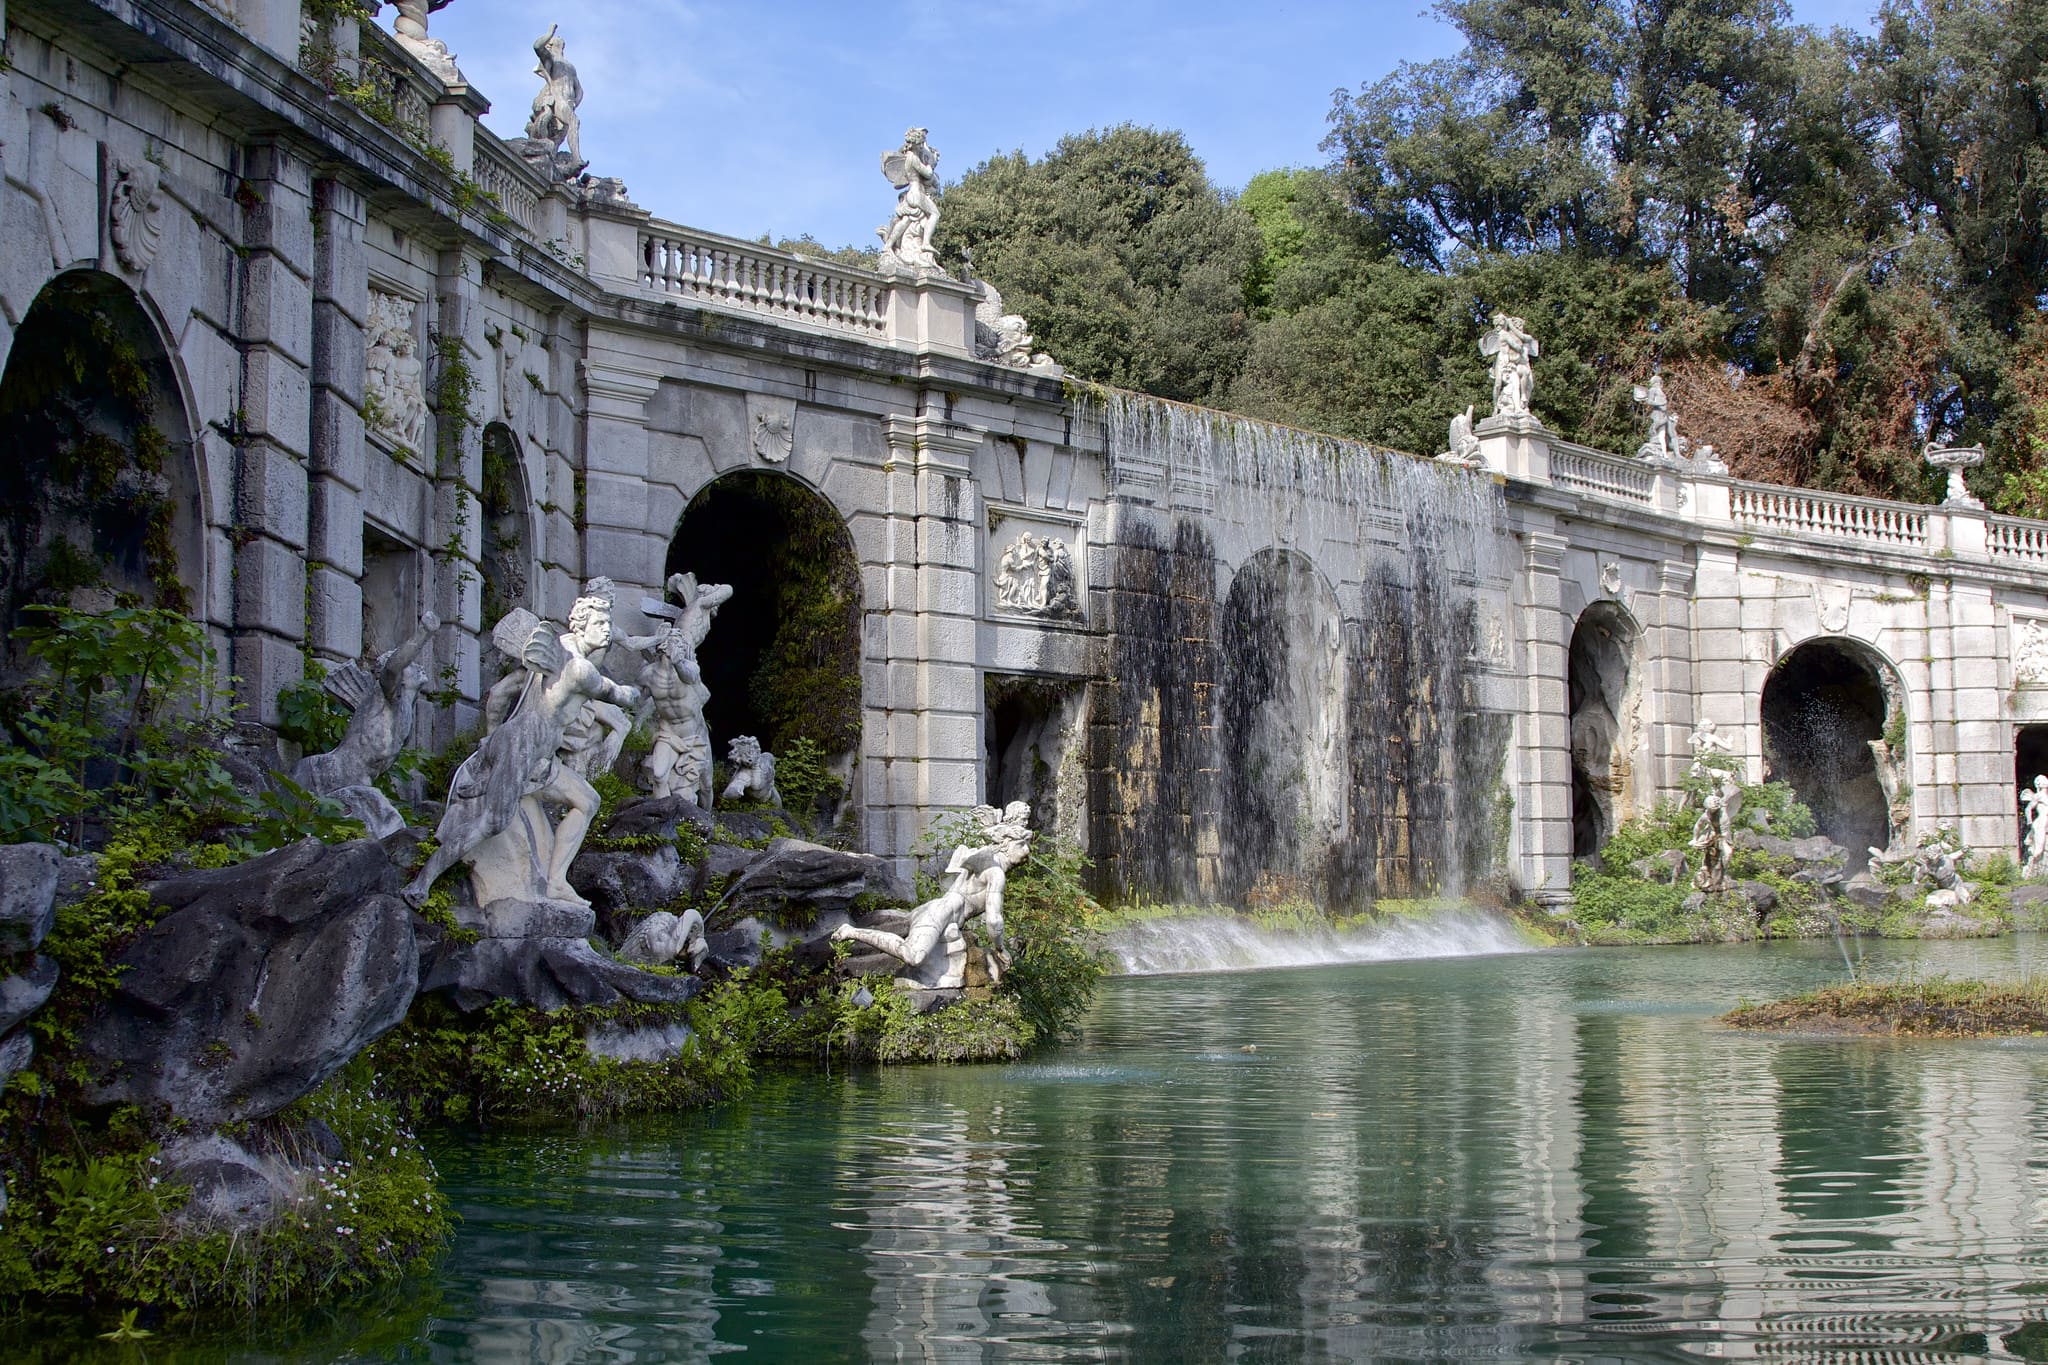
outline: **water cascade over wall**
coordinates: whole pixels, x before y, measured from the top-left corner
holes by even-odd
[[[1084,403],[1083,419],[1101,423],[1113,486],[1104,616],[1109,666],[1089,697],[1090,846],[1102,892],[1118,899],[1259,905],[1304,900],[1343,910],[1380,898],[1457,892],[1488,868],[1499,824],[1496,798],[1509,721],[1477,706],[1486,629],[1480,599],[1504,599],[1508,560],[1501,490],[1488,476],[1321,435],[1111,390]]]

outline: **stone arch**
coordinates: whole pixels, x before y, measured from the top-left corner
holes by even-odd
[[[98,270],[75,270],[56,276],[40,292],[15,332],[0,379],[0,444],[11,457],[0,467],[0,632],[10,628],[27,605],[84,600],[132,600],[199,615],[208,601],[204,496],[193,412],[172,346],[152,309],[121,280]]]
[[[1568,654],[1568,702],[1571,742],[1573,857],[1596,855],[1619,823],[1633,814],[1632,791],[1641,736],[1640,625],[1621,603],[1602,599],[1586,607],[1575,624]]]
[[[486,630],[514,607],[535,609],[534,590],[535,565],[531,491],[519,438],[505,422],[491,422],[483,430],[479,498],[481,537],[479,560],[481,583],[481,618]]]
[[[1223,867],[1228,896],[1239,902],[1287,897],[1328,898],[1332,858],[1343,841],[1347,821],[1346,668],[1343,627],[1337,595],[1313,563],[1295,550],[1267,549],[1248,557],[1232,578],[1221,609],[1218,722],[1222,753]]]
[[[752,734],[770,751],[784,751],[798,738],[812,739],[833,760],[847,760],[858,750],[861,727],[861,657],[862,579],[852,537],[838,510],[824,495],[790,474],[759,469],[728,472],[703,485],[684,510],[668,552],[665,574],[693,573],[701,583],[728,583],[735,590],[698,653],[704,681],[711,694],[705,716],[718,755],[737,734]]]
[[[1782,654],[1767,676],[1758,702],[1765,779],[1786,782],[1814,814],[1820,831],[1856,853],[1910,839],[1910,790],[1902,775],[1907,771],[1905,689],[1895,664],[1871,645],[1848,636],[1822,636],[1805,641]]]

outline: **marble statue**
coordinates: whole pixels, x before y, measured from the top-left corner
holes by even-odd
[[[1653,370],[1647,384],[1633,386],[1634,401],[1647,409],[1649,426],[1648,437],[1637,453],[1639,457],[1661,462],[1675,462],[1687,453],[1688,443],[1678,433],[1676,417],[1671,413],[1659,370]]]
[[[860,942],[897,958],[904,964],[895,979],[908,985],[930,989],[958,988],[966,984],[966,925],[976,917],[984,918],[992,944],[988,957],[990,980],[998,982],[1009,961],[1001,911],[1007,874],[1028,857],[1032,838],[1029,804],[1018,801],[1001,810],[986,806],[975,808],[976,834],[987,842],[963,843],[955,849],[944,875],[951,881],[944,894],[913,909],[908,931],[902,935],[844,924],[833,931],[833,939]]]
[[[1026,531],[1000,555],[994,582],[998,605],[1006,610],[1050,618],[1074,618],[1080,615],[1077,585],[1072,552],[1065,541],[1055,536],[1038,536]]]
[[[565,59],[565,44],[556,25],[532,45],[538,61],[534,72],[543,78],[543,87],[534,97],[526,130],[528,142],[523,152],[529,159],[548,163],[554,179],[571,180],[589,165],[580,152],[580,119],[578,110],[584,96],[576,68]],[[561,152],[566,141],[566,156]]]
[[[628,710],[639,702],[638,689],[611,682],[589,659],[612,641],[611,604],[604,596],[585,596],[575,602],[565,635],[521,608],[507,614],[492,632],[500,648],[524,666],[518,698],[508,718],[489,732],[452,778],[447,804],[436,831],[437,849],[404,893],[414,906],[423,903],[439,875],[458,862],[468,862],[479,906],[501,898],[530,901],[553,900],[587,908],[566,877],[600,802],[594,787],[558,758],[566,733],[590,701],[603,701]],[[567,808],[558,821],[549,818],[548,802]]]
[[[1938,447],[1930,442],[1923,446],[1923,458],[1929,465],[1947,471],[1947,483],[1944,505],[1957,507],[1981,509],[1985,504],[1970,494],[1964,479],[1964,470],[1984,464],[1986,453],[1982,445],[1962,447]]]
[[[1943,823],[1933,837],[1922,843],[1915,855],[1914,884],[1930,883],[1935,889],[1928,894],[1927,907],[1931,909],[1950,909],[1973,902],[1975,890],[1962,878],[1958,861],[1963,852],[1963,845],[1950,826]]]
[[[393,26],[395,35],[402,46],[446,84],[454,85],[467,83],[445,42],[429,36],[428,15],[447,7],[453,0],[393,0],[398,14]]]
[[[2013,619],[2014,644],[2012,649],[2014,682],[2020,685],[2048,683],[2048,622],[2038,618],[2025,618],[2016,615]]]
[[[653,746],[647,760],[651,794],[659,797],[684,796],[708,811],[713,805],[712,745],[703,710],[711,695],[702,680],[696,652],[708,633],[718,607],[733,595],[730,585],[698,585],[693,575],[675,574],[667,582],[668,591],[684,603],[682,609],[644,598],[640,610],[650,618],[669,622],[667,628],[654,635],[621,638],[620,645],[641,655],[647,664],[641,680],[652,709]]]
[[[655,911],[640,921],[620,946],[618,955],[622,960],[659,966],[683,959],[692,972],[698,971],[710,950],[703,917],[697,909],[685,909],[680,915],[667,911]]]
[[[121,159],[115,163],[116,180],[110,194],[108,233],[118,262],[126,270],[138,273],[147,270],[157,255],[163,236],[167,195],[162,191],[162,168],[152,161],[129,162]]]
[[[1688,744],[1693,758],[1687,774],[1692,778],[1717,777],[1733,772],[1735,764],[1732,746],[1727,738],[1719,734],[1717,724],[1710,718],[1701,718],[1691,733]]]
[[[1473,430],[1473,405],[1469,405],[1464,411],[1453,416],[1448,425],[1448,448],[1436,457],[1440,460],[1468,467],[1476,467],[1483,463],[1480,452],[1480,444]]]
[[[1712,893],[1726,890],[1729,884],[1728,871],[1733,851],[1733,806],[1730,793],[1733,781],[1723,774],[1704,798],[1702,811],[1695,821],[1689,845],[1699,855],[1699,865],[1692,880],[1695,890]]]
[[[1726,477],[1730,472],[1728,465],[1720,458],[1712,444],[1702,444],[1695,449],[1693,459],[1695,473],[1716,477]]]
[[[620,707],[603,699],[592,699],[567,725],[556,756],[572,772],[590,782],[613,767],[632,728],[632,718]],[[484,698],[483,715],[486,734],[509,719],[527,685],[526,671],[514,668],[494,683]],[[583,598],[604,600],[608,616],[615,607],[615,586],[610,578],[600,576],[585,583]],[[589,661],[603,672],[608,644],[589,652]]]
[[[372,288],[369,294],[369,323],[366,329],[365,386],[371,414],[370,425],[407,449],[418,453],[424,444],[427,410],[424,389],[424,370],[413,333],[414,301]]]
[[[1481,354],[1492,359],[1493,416],[1530,416],[1533,393],[1533,361],[1540,353],[1539,342],[1529,333],[1524,319],[1498,312],[1492,316],[1492,328],[1480,339]]]
[[[1025,317],[1005,311],[1002,295],[993,284],[974,275],[971,251],[962,250],[966,263],[965,274],[968,282],[979,286],[982,295],[976,305],[975,351],[978,358],[1011,368],[1052,375],[1064,373],[1047,353],[1032,351],[1034,340]]]
[[[782,799],[775,783],[775,764],[773,755],[763,750],[755,736],[735,736],[729,741],[727,758],[732,770],[730,780],[721,795],[723,801],[747,800],[778,807],[782,805]]]
[[[900,149],[882,154],[881,171],[899,193],[895,211],[890,221],[876,230],[883,241],[882,266],[884,273],[903,270],[918,272],[939,269],[933,239],[939,218],[938,151],[930,146],[925,128],[911,127]]]
[[[2030,879],[2048,877],[2048,775],[2037,775],[2029,788],[2021,791],[2025,823],[2023,875]]]
[[[411,739],[415,720],[415,704],[429,674],[417,661],[441,623],[431,610],[421,615],[418,628],[398,646],[378,657],[374,672],[352,663],[329,674],[323,684],[326,691],[350,709],[351,715],[340,743],[329,752],[304,756],[292,767],[290,778],[311,793],[340,800],[373,838],[383,839],[405,827],[404,817],[373,783],[388,770]]]

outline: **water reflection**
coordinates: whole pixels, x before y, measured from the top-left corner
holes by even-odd
[[[1713,1012],[1834,976],[1832,946],[1565,953],[1112,982],[1082,1047],[1038,1065],[770,1078],[747,1103],[713,1115],[546,1140],[496,1134],[455,1143],[440,1156],[466,1220],[425,1324],[355,1341],[360,1358],[423,1360],[875,1359],[896,1361],[1115,1360],[1946,1359],[2008,1355],[2048,1338],[2048,1176],[2048,1049],[2037,1046],[1756,1038],[1715,1029]],[[2012,973],[2032,965],[2032,940],[1925,947],[1927,968]],[[180,1344],[179,1359],[271,1359],[219,1340]],[[304,1359],[343,1355],[331,1320],[303,1337]]]

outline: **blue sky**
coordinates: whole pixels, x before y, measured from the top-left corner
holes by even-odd
[[[432,17],[432,32],[449,43],[470,81],[494,102],[485,122],[503,137],[521,136],[535,90],[531,43],[558,20],[585,88],[582,144],[593,174],[622,177],[636,201],[660,217],[740,237],[812,235],[828,246],[871,245],[895,198],[877,162],[913,122],[929,127],[948,182],[998,151],[1044,152],[1063,134],[1126,121],[1183,130],[1217,183],[1237,188],[1263,168],[1318,163],[1333,91],[1379,78],[1403,60],[1428,60],[1456,50],[1457,32],[1416,4],[1214,0],[872,0],[753,0],[460,0]],[[1792,0],[1796,19],[1815,26],[1864,25],[1877,0]]]

